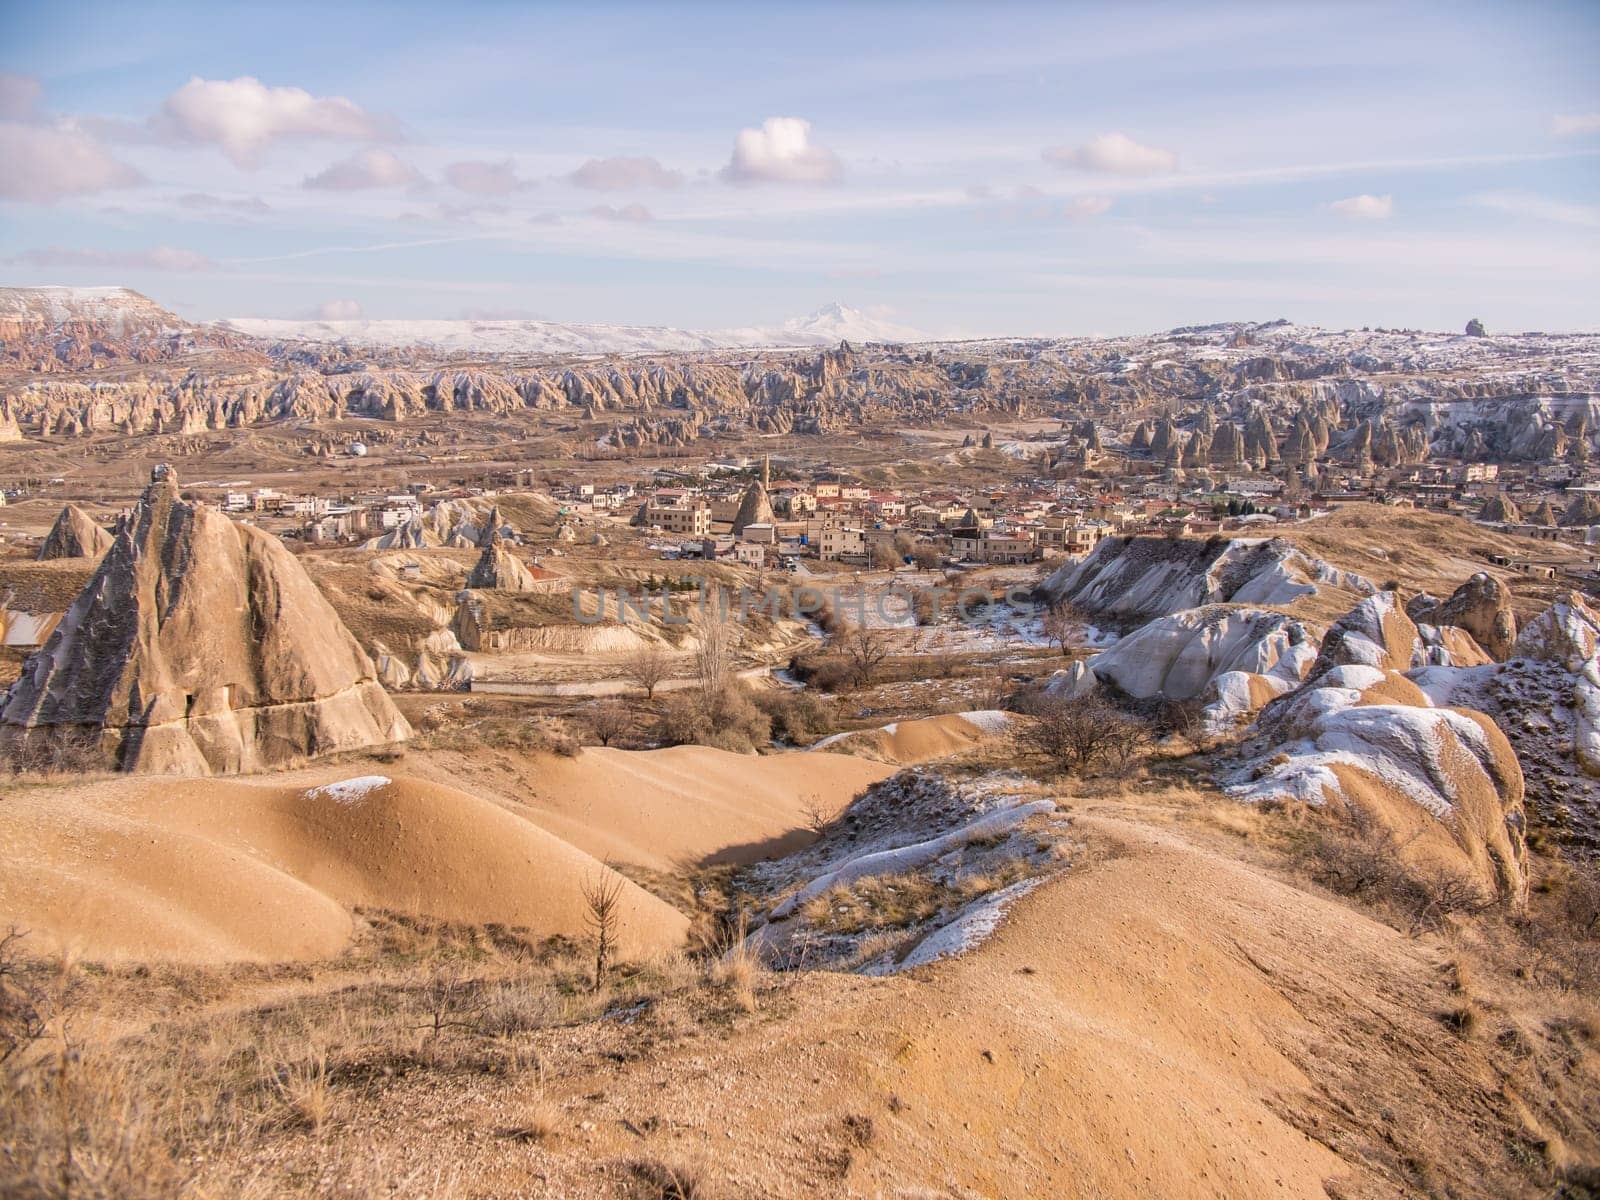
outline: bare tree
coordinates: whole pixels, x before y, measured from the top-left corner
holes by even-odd
[[[626,708],[616,701],[602,701],[594,706],[586,716],[587,726],[601,746],[607,747],[628,733],[633,722]]]
[[[26,932],[12,925],[0,940],[0,1063],[44,1036],[47,1029],[47,1004],[42,990],[28,978],[22,967],[19,950],[20,943],[26,936]]]
[[[728,685],[731,654],[730,639],[727,626],[719,620],[711,619],[702,624],[695,653],[696,674],[702,691],[707,698],[720,695]]]
[[[1063,655],[1067,652],[1068,642],[1077,630],[1077,624],[1063,607],[1050,607],[1041,620],[1041,631],[1049,643],[1057,647]]]
[[[655,689],[671,674],[671,658],[661,647],[651,645],[642,647],[631,654],[623,663],[623,673],[626,678],[644,690],[647,700],[653,701]]]
[[[621,921],[621,898],[625,882],[623,878],[608,867],[605,871],[582,885],[582,894],[586,909],[586,922],[595,933],[596,951],[592,990],[597,994],[602,988],[607,970],[615,953]]]
[[[875,673],[889,657],[889,643],[884,631],[863,626],[848,627],[836,640],[839,650],[846,662],[852,682],[859,688],[870,684]]]
[[[820,837],[831,823],[825,806],[817,793],[809,793],[802,798],[802,811],[805,817],[807,829],[815,836]]]

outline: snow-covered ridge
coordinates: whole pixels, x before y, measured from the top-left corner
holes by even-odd
[[[770,346],[830,346],[842,342],[906,342],[924,339],[917,331],[889,324],[857,309],[835,303],[777,326],[698,331],[666,326],[570,323],[540,320],[293,320],[238,318],[218,322],[220,328],[272,341],[296,341],[391,349],[421,347],[444,353],[489,355],[543,353],[597,354],[700,351]]]
[[[1215,603],[1287,606],[1326,587],[1365,595],[1377,590],[1369,580],[1308,556],[1283,539],[1242,538],[1202,540],[1147,537],[1106,537],[1082,562],[1065,565],[1046,580],[1041,589],[1052,603],[1068,602],[1084,612],[1127,617],[1155,617]]]
[[[107,326],[114,333],[121,334],[129,328],[183,330],[188,324],[141,293],[122,287],[80,287],[49,286],[30,288],[0,288],[0,321],[18,321],[55,327],[73,321],[93,322]]]

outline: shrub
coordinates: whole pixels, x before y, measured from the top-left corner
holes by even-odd
[[[743,753],[749,752],[771,741],[772,723],[768,716],[752,699],[748,690],[742,684],[732,683],[710,697],[700,690],[688,690],[672,693],[661,707],[656,724],[656,734],[659,740],[669,745],[701,744]]]
[[[1081,773],[1104,762],[1124,767],[1147,747],[1151,738],[1150,725],[1140,718],[1117,708],[1096,694],[1071,699],[1035,694],[1028,698],[1024,709],[1033,720],[1014,723],[1014,736],[1020,749],[1041,755],[1057,768]]]
[[[1424,869],[1413,868],[1403,860],[1403,846],[1393,832],[1359,809],[1352,809],[1346,822],[1314,831],[1304,848],[1314,879],[1334,891],[1389,911],[1412,932],[1441,927],[1447,915],[1482,913],[1492,902],[1475,880],[1442,865]]]
[[[671,693],[660,706],[656,722],[656,735],[658,740],[668,745],[692,744],[701,742],[709,733],[709,723],[698,692],[686,690]]]
[[[624,738],[634,728],[634,718],[623,705],[615,701],[602,701],[589,709],[585,716],[584,723],[595,741],[604,747]]]
[[[770,719],[772,736],[794,744],[805,744],[832,731],[835,721],[833,706],[825,699],[809,689],[797,692],[769,692],[757,694],[754,702]]]

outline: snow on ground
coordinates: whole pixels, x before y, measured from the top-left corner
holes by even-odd
[[[799,891],[774,908],[771,915],[773,920],[780,921],[790,916],[803,904],[833,888],[876,876],[899,874],[930,863],[973,842],[996,837],[1010,832],[1033,816],[1056,811],[1056,804],[1050,800],[1038,800],[1018,804],[982,815],[963,826],[939,837],[889,849],[861,854],[849,858],[812,880]]]
[[[371,775],[333,782],[308,789],[305,794],[308,799],[330,799],[342,806],[349,807],[359,806],[370,793],[392,783],[391,778],[379,775]]]
[[[964,720],[991,735],[997,735],[1006,732],[1014,715],[1002,710],[972,710],[956,714]]]
[[[864,974],[879,975],[912,969],[941,959],[966,953],[976,948],[994,934],[1012,904],[1044,881],[1042,876],[1019,881],[973,902],[951,921],[926,937],[899,963],[880,963],[868,968]]]

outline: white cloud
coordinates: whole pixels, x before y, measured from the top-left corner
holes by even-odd
[[[8,260],[15,264],[49,268],[104,268],[182,272],[204,272],[216,269],[216,263],[206,256],[197,252],[166,246],[158,246],[147,250],[137,251],[112,251],[51,247],[26,251]]]
[[[475,195],[503,196],[535,186],[532,182],[521,179],[516,173],[512,163],[508,160],[501,163],[470,161],[452,163],[444,168],[445,179],[455,189]]]
[[[654,219],[651,213],[644,205],[632,203],[619,208],[608,205],[596,205],[589,210],[590,215],[605,220],[637,222],[645,222]]]
[[[253,77],[244,76],[231,80],[205,80],[195,76],[165,99],[160,115],[152,122],[157,129],[186,142],[217,145],[234,163],[242,167],[255,167],[264,149],[278,140],[309,139],[372,141],[392,136],[389,122],[373,116],[343,97],[316,97],[298,87],[269,87]]]
[[[1047,148],[1041,154],[1045,160],[1058,166],[1103,173],[1127,175],[1145,175],[1169,173],[1177,169],[1177,153],[1167,149],[1140,144],[1118,131],[1099,136],[1078,147],[1059,146]]]
[[[1552,123],[1552,132],[1557,137],[1579,136],[1596,133],[1600,133],[1600,111],[1582,114],[1566,114],[1556,116]]]
[[[746,128],[738,133],[730,162],[721,170],[721,178],[734,183],[776,182],[823,183],[837,178],[842,170],[840,162],[832,152],[810,140],[810,121],[792,117],[773,117],[765,120],[760,129]]]
[[[597,190],[621,190],[646,187],[676,188],[682,181],[681,173],[666,168],[657,160],[651,157],[618,156],[587,161],[567,177],[577,186]]]
[[[32,119],[36,114],[42,90],[41,84],[36,77],[0,72],[0,119],[24,121]]]
[[[1077,197],[1067,201],[1063,208],[1063,213],[1068,219],[1079,220],[1092,218],[1103,214],[1111,208],[1113,202],[1109,197],[1089,195]]]
[[[1600,227],[1600,207],[1568,203],[1525,192],[1508,191],[1481,194],[1472,198],[1472,202],[1478,206],[1518,216],[1524,216],[1557,223],[1591,228]]]
[[[84,132],[66,125],[28,124],[11,121],[0,123],[0,198],[50,204],[66,197],[139,183],[138,172],[112,158],[98,141]]]
[[[1332,202],[1330,206],[1332,210],[1347,218],[1359,220],[1386,220],[1393,214],[1394,204],[1392,195],[1387,194],[1380,196],[1369,194],[1361,194]]]
[[[415,171],[391,152],[378,149],[367,149],[331,165],[320,173],[305,179],[303,186],[310,189],[342,191],[400,187],[417,181],[418,177]]]
[[[361,303],[351,299],[330,299],[319,305],[316,311],[316,316],[318,320],[339,321],[359,319],[363,313]]]

